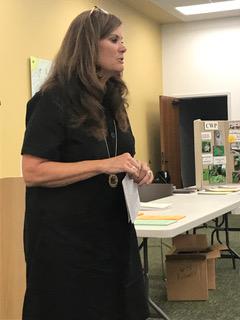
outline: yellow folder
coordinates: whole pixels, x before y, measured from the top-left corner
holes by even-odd
[[[151,212],[154,213],[154,211],[147,211],[148,214],[147,215],[145,211],[145,213],[140,211],[137,217],[138,220],[179,220],[185,217],[184,215],[160,215],[152,214],[151,216]]]

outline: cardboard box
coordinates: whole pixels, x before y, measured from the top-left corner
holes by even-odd
[[[178,301],[199,300],[208,300],[208,289],[216,289],[215,272],[215,259],[221,255],[218,246],[208,247],[206,235],[197,234],[199,235],[186,234],[178,236],[173,239],[173,248],[171,252],[166,255],[166,265],[167,287],[167,294],[168,300]]]
[[[203,251],[207,249],[208,249],[208,243],[207,238],[205,234],[181,234],[172,239],[173,246],[178,250],[183,251]]]

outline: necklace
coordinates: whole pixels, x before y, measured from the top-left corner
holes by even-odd
[[[118,183],[118,178],[116,174],[110,174],[108,178],[108,182],[110,187],[114,188],[117,187]],[[114,127],[115,139],[115,148],[114,157],[116,157],[117,153],[118,138],[117,134],[117,130],[115,120],[113,120]],[[108,155],[109,159],[111,157],[107,140],[105,136],[104,135],[104,139]]]

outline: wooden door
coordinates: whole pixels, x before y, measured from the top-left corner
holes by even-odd
[[[166,170],[169,174],[171,179],[171,183],[178,188],[182,188],[181,167],[180,139],[179,108],[176,103],[177,99],[172,97],[160,96],[160,132],[161,154],[161,170]]]

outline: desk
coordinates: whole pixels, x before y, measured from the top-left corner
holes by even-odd
[[[169,203],[173,204],[169,208],[162,210],[162,214],[171,215],[183,215],[186,217],[168,226],[152,226],[136,225],[137,236],[142,238],[146,237],[157,238],[170,238],[192,229],[198,226],[222,215],[239,207],[240,207],[240,192],[237,192],[226,195],[202,195],[196,193],[188,194],[177,194],[156,200],[157,203]]]
[[[141,225],[137,225],[135,226],[138,237],[143,238],[143,244],[142,242],[144,260],[143,264],[146,289],[150,305],[165,319],[169,320],[168,316],[153,302],[149,296],[148,260],[148,253],[147,242],[148,238],[171,238],[194,228],[200,225],[225,214],[240,207],[240,191],[226,195],[206,195],[194,193],[190,194],[177,194],[156,200],[154,202],[163,203],[172,203],[169,208],[162,210],[162,214],[171,215],[184,215],[185,217],[177,222],[167,226]]]

